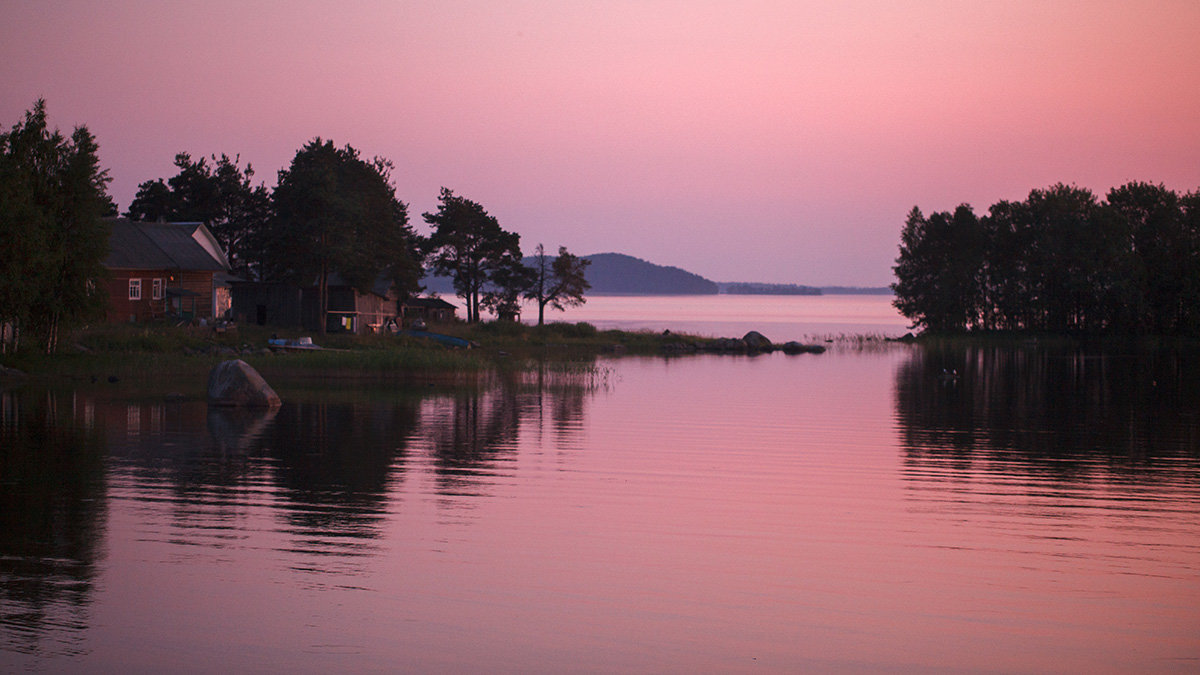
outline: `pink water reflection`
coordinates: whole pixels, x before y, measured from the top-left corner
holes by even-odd
[[[169,408],[157,432],[142,427],[119,448],[128,415],[124,406],[111,441],[102,556],[81,655],[49,663],[103,669],[473,672],[1048,672],[1170,672],[1191,669],[1200,652],[1200,466],[1194,422],[1169,405],[1156,413],[1166,446],[1141,446],[1139,465],[1125,467],[1121,447],[1076,448],[1069,455],[1024,454],[1023,446],[987,453],[960,437],[988,431],[953,417],[916,414],[931,401],[974,397],[968,382],[942,385],[906,345],[863,352],[838,348],[823,355],[622,359],[603,363],[606,375],[588,387],[514,379],[382,401],[287,403],[265,435],[214,447],[206,429],[191,429]],[[912,382],[927,380],[939,389],[922,393]]]

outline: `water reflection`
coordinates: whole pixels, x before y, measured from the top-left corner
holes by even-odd
[[[478,493],[494,478],[504,473],[504,464],[513,460],[516,454],[518,435],[522,430],[535,434],[539,441],[549,429],[559,445],[566,445],[581,427],[587,393],[597,386],[591,380],[557,372],[550,372],[543,366],[532,372],[523,373],[511,372],[501,373],[444,395],[431,397],[425,401],[421,414],[422,426],[419,435],[427,441],[438,478],[438,491],[448,496]]]
[[[550,434],[562,441],[579,429],[590,383],[535,370],[533,374],[498,375],[466,386],[442,389],[423,386],[347,397],[337,392],[290,398],[276,411],[252,411],[209,408],[203,400],[99,387],[67,392],[32,389],[0,391],[0,651],[36,656],[70,656],[83,651],[106,524],[115,517],[123,528],[136,528],[135,544],[118,544],[113,557],[125,560],[157,559],[192,567],[229,565],[234,559],[247,559],[310,576],[309,584],[340,583],[363,572],[368,559],[379,556],[389,514],[404,491],[431,491],[443,507],[462,496],[487,494],[509,471],[521,433]],[[424,478],[406,488],[406,477],[415,472]]]
[[[896,405],[906,459],[910,467],[936,465],[959,472],[990,466],[1071,481],[1101,477],[1118,481],[1131,480],[1140,474],[1173,471],[1182,459],[1190,467],[1200,454],[1200,360],[1194,352],[1169,350],[1118,351],[1075,348],[1045,348],[1032,344],[1021,347],[922,347],[899,370],[896,377]]]
[[[376,549],[368,542],[380,536],[390,490],[405,471],[409,440],[417,423],[418,407],[411,402],[330,403],[318,401],[294,403],[284,406],[268,428],[254,440],[271,462],[271,482],[277,491],[277,503],[293,553],[309,554],[294,564],[316,570],[344,569],[348,556],[371,555]],[[339,556],[339,565],[313,565],[310,556]]]
[[[43,392],[28,397],[0,390],[0,649],[28,653],[78,653],[82,648],[104,532],[105,511],[104,442],[93,426],[92,407],[75,396]]]

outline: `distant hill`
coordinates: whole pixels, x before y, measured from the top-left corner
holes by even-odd
[[[591,262],[585,273],[591,286],[589,294],[630,295],[689,295],[718,294],[718,288],[716,283],[698,275],[676,267],[662,266],[628,255],[616,253],[600,253],[583,257]]]
[[[696,274],[678,268],[658,265],[632,256],[616,253],[601,253],[581,257],[591,262],[585,273],[592,288],[585,295],[685,295],[716,294],[718,290],[717,284]],[[448,277],[428,276],[422,282],[427,292],[448,295],[454,295],[452,280]],[[532,267],[536,262],[532,257],[526,257],[523,261],[526,266]]]
[[[600,253],[581,257],[591,262],[587,270],[587,278],[592,287],[586,295],[707,295],[720,293],[739,294],[801,295],[842,294],[892,294],[889,287],[846,287],[840,286],[814,287],[795,284],[780,284],[753,282],[723,282],[719,284],[694,273],[675,267],[658,265],[632,256],[618,253]],[[426,277],[423,281],[427,292],[449,295],[455,294],[449,277]],[[523,264],[533,267],[533,257],[526,257]]]

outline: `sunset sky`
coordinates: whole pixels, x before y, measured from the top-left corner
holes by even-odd
[[[530,250],[539,242],[582,254],[616,251],[693,271],[714,280],[866,285],[890,284],[900,228],[907,209],[942,210],[966,201],[982,213],[990,204],[1062,181],[1102,192],[1131,180],[1159,181],[1180,192],[1200,189],[1200,2],[949,1],[945,2],[606,2],[538,1],[510,2],[73,2],[0,0],[0,126],[12,126],[39,96],[46,99],[52,125],[65,130],[84,123],[97,137],[114,196],[123,211],[142,181],[173,175],[175,153],[240,155],[269,187],[302,144],[317,136],[395,161],[397,193],[422,231],[421,212],[434,210],[440,185],[481,203]]]

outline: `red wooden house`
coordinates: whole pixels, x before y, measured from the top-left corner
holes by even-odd
[[[168,317],[183,319],[212,319],[221,315],[224,308],[218,306],[215,275],[229,272],[229,262],[216,239],[202,223],[147,223],[116,218],[107,220],[111,227],[110,252],[103,264],[111,272],[107,282],[110,301],[107,317],[110,322],[144,321]]]

